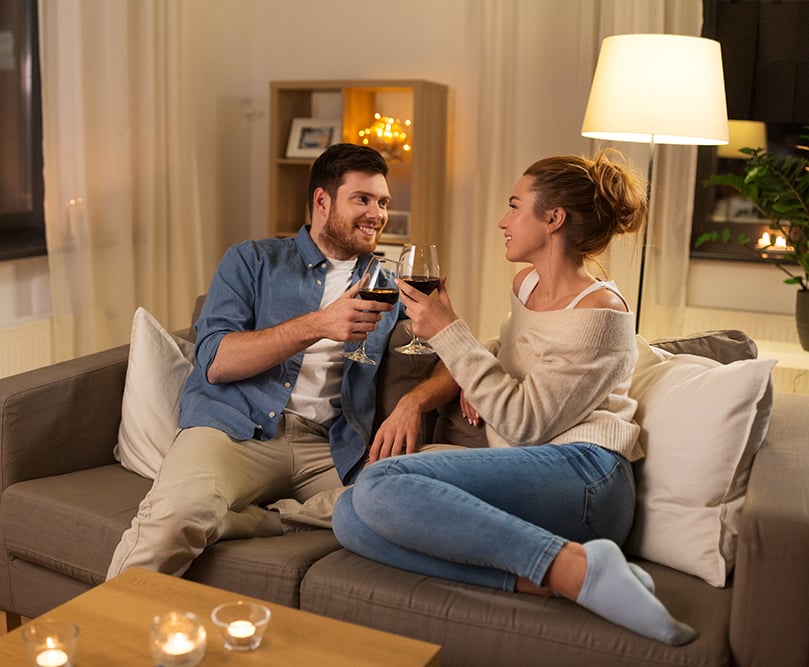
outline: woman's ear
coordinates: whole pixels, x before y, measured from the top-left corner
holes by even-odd
[[[564,208],[560,207],[554,207],[549,213],[548,225],[551,232],[557,231],[564,223],[566,219],[566,212]]]

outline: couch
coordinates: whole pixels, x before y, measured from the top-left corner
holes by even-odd
[[[320,614],[441,644],[443,665],[484,666],[515,665],[592,665],[807,666],[809,655],[809,395],[778,395],[774,401],[765,442],[754,458],[739,519],[734,568],[724,585],[711,585],[699,577],[650,560],[633,558],[653,576],[658,595],[674,616],[694,626],[701,636],[684,647],[670,647],[619,628],[566,600],[502,592],[409,573],[367,560],[342,549],[329,529],[298,530],[277,537],[225,540],[208,547],[186,573],[188,579]],[[124,468],[112,455],[118,434],[129,347],[123,346],[0,380],[0,604],[11,624],[38,615],[102,582],[113,550],[152,482]],[[387,409],[401,392],[428,372],[422,360],[388,355],[381,371],[386,383],[378,399],[381,411]],[[698,348],[716,335],[667,342],[671,351],[707,354]],[[432,415],[424,430],[426,441],[443,425],[439,438],[451,437],[446,415]]]

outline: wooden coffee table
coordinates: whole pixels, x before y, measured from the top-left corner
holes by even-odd
[[[154,664],[148,645],[150,624],[154,616],[173,610],[193,611],[203,619],[208,633],[207,650],[201,666],[293,665],[300,667],[380,666],[391,667],[439,667],[441,646],[336,620],[276,604],[269,603],[182,579],[137,568],[133,568],[48,612],[46,616],[70,621],[79,626],[79,642],[75,663],[76,667],[93,667],[107,665],[141,667]],[[240,599],[258,602],[270,608],[272,613],[269,627],[260,647],[252,652],[231,653],[225,650],[216,628],[210,619],[210,611],[219,604]],[[0,665],[26,665],[26,656],[21,637],[21,627],[0,638]]]

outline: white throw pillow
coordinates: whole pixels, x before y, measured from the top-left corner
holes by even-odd
[[[132,325],[129,355],[117,444],[114,449],[115,458],[126,468],[146,478],[153,479],[174,439],[178,427],[180,395],[185,382],[192,369],[194,344],[165,331],[148,311],[140,306],[135,313]]]
[[[628,553],[698,576],[714,586],[723,586],[734,565],[739,516],[745,497],[751,464],[766,435],[773,399],[771,375],[775,360],[750,359],[723,365],[709,358],[685,354],[673,355],[651,346],[638,335],[639,356],[629,394],[639,402],[636,418],[642,429],[640,437],[646,453],[645,459],[635,465],[638,496],[635,523],[624,549]]]

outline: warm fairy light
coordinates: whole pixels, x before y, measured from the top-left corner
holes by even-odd
[[[412,121],[408,119],[402,120],[376,113],[372,125],[358,132],[363,145],[368,145],[379,151],[386,159],[401,160],[413,149],[409,140],[408,131],[412,126]]]

